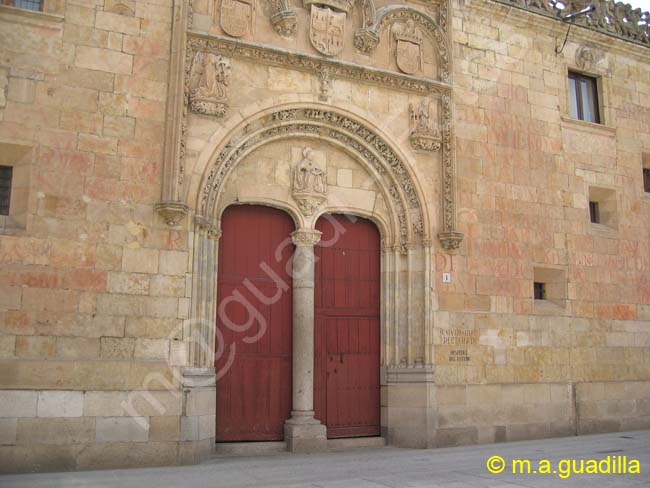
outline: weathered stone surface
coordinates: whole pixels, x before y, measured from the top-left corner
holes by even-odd
[[[145,417],[96,417],[96,440],[98,443],[113,442],[143,442],[148,440],[149,426],[149,419]]]
[[[41,391],[38,395],[38,402],[37,417],[81,417],[83,414],[83,393],[76,391]]]

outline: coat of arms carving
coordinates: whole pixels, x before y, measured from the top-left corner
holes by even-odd
[[[392,30],[393,36],[396,41],[396,60],[398,68],[403,72],[407,74],[414,74],[420,71],[421,67],[422,53],[422,33],[413,20],[409,19],[405,24],[398,24],[394,26]]]
[[[334,56],[338,54],[343,50],[345,30],[346,16],[346,12],[337,12],[327,7],[321,7],[311,4],[310,40],[315,49],[326,56]]]
[[[251,30],[254,12],[254,0],[221,0],[220,19],[220,25],[225,33],[233,37],[241,37],[247,35]]]
[[[228,107],[227,98],[227,88],[230,83],[231,73],[231,67],[230,60],[220,55],[200,51],[195,54],[191,68],[189,84],[189,99],[190,109],[196,113],[207,115],[224,116]]]
[[[303,158],[294,168],[293,172],[292,195],[304,215],[311,216],[315,211],[327,198],[327,188],[325,178],[326,172],[314,161],[312,148],[305,148],[303,151]]]

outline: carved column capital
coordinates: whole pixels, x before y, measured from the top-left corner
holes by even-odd
[[[197,215],[194,220],[198,230],[206,235],[209,239],[216,240],[220,239],[222,232],[218,224],[212,222],[201,215]]]
[[[320,241],[322,232],[314,229],[300,229],[291,233],[292,242],[297,246],[314,246]]]
[[[178,225],[188,212],[188,206],[178,201],[164,201],[156,204],[155,208],[168,225],[172,227]]]
[[[452,231],[454,232],[441,232],[438,236],[442,246],[445,250],[450,251],[454,251],[458,249],[464,237],[463,233]]]

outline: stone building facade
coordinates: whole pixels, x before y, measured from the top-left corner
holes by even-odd
[[[223,212],[242,204],[280,209],[293,221],[292,377],[282,385],[292,396],[283,437],[289,450],[326,449],[328,430],[314,415],[314,269],[320,237],[316,224],[323,215],[345,214],[371,221],[380,235],[379,399],[380,433],[389,445],[423,448],[650,428],[650,188],[644,188],[644,169],[650,169],[650,48],[647,13],[598,0],[592,10],[533,0],[49,0],[17,2],[0,8],[0,162],[9,185],[7,215],[0,216],[0,469],[4,472],[195,463],[214,452],[221,376],[214,359],[225,352],[216,312]],[[571,72],[594,84],[577,107]],[[584,116],[591,100],[597,122]]]

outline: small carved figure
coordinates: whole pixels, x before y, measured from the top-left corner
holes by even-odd
[[[227,108],[227,88],[230,84],[231,70],[230,60],[220,55],[209,53],[197,52],[194,58],[190,79],[190,104],[192,111],[200,114],[223,116]]]
[[[430,105],[431,104],[422,99],[417,109],[413,104],[409,105],[410,136],[409,139],[414,149],[425,151],[436,151],[440,149],[441,145],[441,140],[439,132],[436,126],[435,122],[431,116]]]
[[[313,160],[313,152],[311,148],[305,148],[303,151],[303,159],[298,163],[294,169],[292,194],[303,214],[308,215],[312,215],[315,209],[326,199],[327,189],[325,179],[325,171],[320,168]]]

